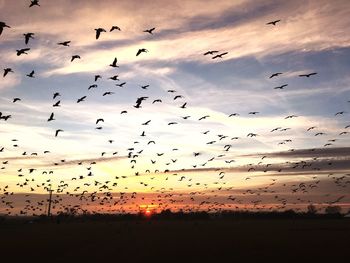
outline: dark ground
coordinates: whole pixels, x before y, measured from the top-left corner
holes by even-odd
[[[53,222],[38,222],[30,224],[22,221],[8,220],[0,223],[0,249],[1,255],[0,262],[36,262],[37,260],[49,262],[100,262],[107,260],[114,262],[136,262],[141,260],[171,262],[203,262],[204,260],[214,262],[264,262],[273,260],[280,262],[349,262],[350,238],[350,220],[344,219],[216,219],[214,220],[195,220],[187,221],[181,220],[157,221],[153,220],[115,221],[62,222],[58,224]]]

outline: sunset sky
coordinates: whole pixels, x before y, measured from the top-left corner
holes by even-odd
[[[23,208],[25,201],[34,205],[47,198],[47,186],[53,188],[56,200],[63,199],[54,212],[66,206],[80,205],[93,211],[136,211],[140,205],[162,208],[208,209],[305,208],[310,202],[321,207],[331,204],[341,205],[347,211],[350,205],[350,11],[350,2],[345,0],[281,1],[218,0],[214,1],[141,1],[39,0],[40,6],[29,7],[30,0],[0,0],[0,20],[11,28],[4,27],[0,37],[0,162],[0,214],[18,209],[33,214],[33,207]],[[35,33],[26,46],[23,33]],[[138,109],[134,107],[139,97],[147,97]],[[16,49],[30,48],[27,54],[17,55]],[[107,30],[96,39],[96,28]],[[71,40],[69,47],[56,44]],[[115,57],[119,67],[110,67]],[[138,50],[143,48],[148,51],[136,56]],[[2,77],[6,67],[13,71]],[[211,55],[203,55],[208,51],[220,51]],[[34,79],[26,76],[34,69]],[[91,196],[99,196],[99,201],[91,201]],[[52,112],[55,120],[47,122]],[[143,31],[154,27],[152,34]],[[109,30],[116,25],[122,30]],[[74,54],[81,57],[71,62]],[[316,72],[309,77],[298,76]],[[116,74],[120,80],[109,79]],[[273,73],[283,73],[270,79]],[[55,137],[57,129],[64,130]],[[102,77],[95,82],[95,74]],[[61,95],[52,99],[56,91]],[[59,100],[61,107],[53,107]],[[281,20],[274,25],[266,23]],[[221,58],[212,58],[226,52]],[[86,100],[77,103],[84,95]],[[283,89],[274,89],[287,84]]]

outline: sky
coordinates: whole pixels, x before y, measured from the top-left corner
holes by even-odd
[[[0,0],[0,20],[6,24],[0,36],[0,69],[12,68],[0,81],[0,214],[38,214],[46,212],[48,189],[54,190],[54,213],[72,208],[82,211],[103,212],[128,212],[150,207],[158,211],[165,209],[192,211],[202,210],[211,211],[238,209],[258,210],[291,209],[301,210],[314,203],[320,210],[329,205],[340,205],[345,213],[350,208],[350,62],[350,5],[348,1],[298,1],[250,1],[246,0],[190,1],[97,1],[39,0],[40,6],[30,6],[30,0]],[[24,33],[35,33],[26,45]],[[26,54],[17,55],[16,50],[30,48]],[[105,29],[96,40],[97,28]],[[70,41],[69,46],[57,45],[65,41]],[[146,96],[137,108],[137,99]],[[117,67],[109,66],[117,58]],[[109,32],[113,25],[121,28]],[[147,50],[136,56],[140,48]],[[109,79],[117,74],[118,80]],[[216,53],[204,55],[208,50]],[[96,74],[102,77],[95,82]],[[81,57],[71,61],[76,54]],[[48,121],[52,112],[54,120]],[[34,70],[33,77],[27,76]]]

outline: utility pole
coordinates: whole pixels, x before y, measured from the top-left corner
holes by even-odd
[[[50,189],[48,189],[49,193],[49,198],[48,211],[48,215],[46,216],[50,217],[51,215],[51,209],[52,195],[53,190],[51,190],[51,186],[50,184]]]

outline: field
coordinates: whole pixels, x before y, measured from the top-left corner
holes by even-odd
[[[216,219],[206,220],[186,221],[182,220],[158,221],[152,220],[120,221],[63,222],[59,224],[52,222],[28,223],[6,220],[0,224],[0,246],[2,262],[6,259],[16,263],[22,260],[42,259],[48,262],[97,261],[107,260],[133,262],[140,260],[161,260],[174,262],[211,260],[213,262],[223,262],[225,258],[231,262],[254,261],[278,260],[280,262],[298,262],[305,261],[314,262],[326,260],[330,262],[347,262],[350,239],[350,220],[341,219]]]

